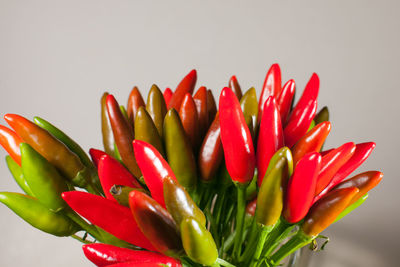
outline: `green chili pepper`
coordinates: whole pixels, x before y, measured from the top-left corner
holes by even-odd
[[[9,169],[13,177],[17,183],[24,192],[30,196],[34,196],[31,189],[30,189],[28,184],[25,179],[22,172],[22,168],[18,165],[18,163],[13,160],[10,156],[6,156],[6,162]]]
[[[288,161],[285,157],[281,157],[272,167],[270,164],[271,169],[265,177],[261,185],[257,199],[256,218],[257,223],[267,226],[274,226],[280,217],[283,207],[283,200],[284,186],[288,179],[288,174],[289,170]]]
[[[180,225],[181,236],[184,249],[187,255],[194,261],[201,264],[209,266],[215,263],[218,257],[218,251],[214,240],[210,232],[200,223],[193,218],[185,218]]]
[[[257,129],[256,128],[258,113],[258,103],[257,98],[256,91],[254,87],[249,88],[240,100],[240,104],[244,115],[246,116],[250,116],[252,118],[253,124],[253,129]]]
[[[106,101],[108,95],[109,95],[106,91],[101,98],[101,123],[102,133],[103,145],[106,153],[112,156],[115,156],[114,151],[114,139],[112,130],[106,107]]]
[[[164,138],[168,162],[178,181],[189,193],[192,193],[196,185],[197,181],[196,162],[192,150],[191,144],[186,135],[178,114],[175,109],[170,109],[167,113],[164,120]]]
[[[152,119],[144,107],[139,107],[139,108],[136,115],[135,122],[135,139],[145,141],[145,142],[150,144],[156,148],[162,155],[165,155],[161,138],[157,129]]]
[[[206,218],[201,209],[200,210],[187,192],[178,182],[168,176],[163,179],[163,185],[164,197],[166,205],[167,210],[172,216],[177,224],[180,225],[182,221],[186,218],[193,218],[195,219],[204,226],[206,225]]]
[[[327,107],[328,106],[326,106],[322,108],[316,115],[314,119],[316,125],[317,124],[318,124],[325,121],[329,121],[329,111]]]
[[[291,177],[293,173],[293,159],[291,151],[288,147],[283,147],[276,151],[275,153],[271,158],[269,162],[267,170],[264,176],[265,177],[269,174],[277,163],[281,158],[285,158],[287,160],[288,164],[288,176]]]
[[[58,211],[67,206],[60,194],[68,190],[68,187],[66,183],[54,167],[43,157],[29,145],[25,143],[20,144],[23,175],[33,193],[44,206],[53,211]]]
[[[347,215],[357,208],[363,204],[368,197],[368,194],[365,194],[364,196],[360,198],[355,202],[350,205],[343,211],[340,214],[335,220],[334,223],[335,223],[340,220]]]
[[[91,182],[96,185],[99,190],[101,185],[99,180],[94,166],[92,162],[84,150],[73,140],[67,135],[59,129],[47,121],[41,118],[36,116],[34,119],[35,124],[46,130],[60,141],[70,149],[74,153],[78,156],[81,161],[91,172]]]
[[[146,109],[149,114],[153,120],[156,127],[160,136],[164,135],[163,134],[163,122],[165,115],[167,112],[165,101],[165,100],[162,93],[158,87],[156,86],[158,85],[153,84],[149,92],[147,100]]]
[[[19,193],[5,192],[0,192],[0,201],[4,204],[24,220],[31,225],[36,228],[47,233],[57,236],[69,236],[75,233],[80,230],[78,226],[61,213],[56,213],[51,211],[34,198],[30,196],[24,195]]]

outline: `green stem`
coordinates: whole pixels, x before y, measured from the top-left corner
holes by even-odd
[[[262,229],[260,234],[258,240],[257,244],[256,249],[251,262],[250,267],[255,267],[257,264],[263,249],[265,241],[269,233],[272,231],[273,227],[274,226],[262,226]]]
[[[258,225],[255,220],[256,219],[253,219],[249,235],[248,234],[249,238],[245,250],[241,256],[240,261],[241,262],[246,261],[252,254],[254,250],[254,246],[256,243],[257,238],[258,240],[259,229]]]
[[[216,263],[217,263],[223,266],[230,267],[236,267],[236,266],[220,258],[217,258]]]
[[[272,255],[271,260],[276,264],[280,264],[281,261],[288,256],[297,250],[309,244],[316,237],[311,237],[307,235],[302,231],[301,230],[286,243],[274,254]]]
[[[236,226],[237,234],[235,238],[234,248],[233,253],[233,257],[237,260],[239,260],[241,252],[244,223],[245,210],[246,202],[246,189],[247,185],[243,185],[243,184],[238,183],[236,184],[237,192],[237,201]]]
[[[66,208],[65,213],[70,219],[76,223],[85,231],[99,241],[102,241],[102,237],[97,230],[95,226],[89,224],[73,211]]]
[[[268,237],[267,237],[262,254],[265,257],[269,256],[272,251],[279,245],[282,240],[288,236],[294,227],[294,225],[287,223],[284,219],[280,219]]]
[[[74,235],[69,236],[85,244],[92,244],[93,242],[85,240],[82,238],[74,234]]]

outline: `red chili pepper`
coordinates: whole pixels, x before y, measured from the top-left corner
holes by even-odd
[[[142,263],[147,263],[149,267],[158,264],[164,264],[172,267],[176,267],[181,266],[181,263],[177,260],[173,258],[154,252],[133,250],[125,248],[121,248],[116,246],[106,244],[98,243],[91,244],[87,244],[82,246],[83,251],[86,257],[93,263],[99,267],[108,266],[113,264],[122,263],[132,264],[135,263],[139,264]]]
[[[283,125],[285,125],[289,114],[292,102],[294,96],[295,90],[296,84],[295,86],[295,81],[291,79],[291,80],[287,81],[283,87],[282,90],[276,99],[277,105],[279,109],[280,113],[281,120]]]
[[[168,106],[168,105],[173,94],[172,90],[170,88],[166,88],[163,93],[164,99],[167,106]]]
[[[246,209],[246,214],[253,216],[254,216],[256,210],[257,202],[257,198],[254,199],[247,204]]]
[[[306,155],[300,160],[295,168],[294,173],[288,183],[284,208],[283,213],[284,218],[290,223],[297,223],[305,217],[312,204],[314,196],[317,179],[321,163],[321,157],[317,151]]]
[[[219,114],[216,114],[215,118],[210,127],[204,139],[199,153],[198,160],[198,164],[200,171],[202,180],[208,181],[212,179],[216,173],[223,159],[223,151],[220,134],[220,125]]]
[[[197,78],[197,74],[196,70],[192,70],[189,74],[187,74],[179,84],[176,89],[171,98],[168,105],[168,110],[172,108],[174,108],[177,110],[179,110],[184,97],[186,93],[188,93],[192,94],[196,83]]]
[[[134,261],[133,262],[129,262],[119,263],[107,266],[110,267],[157,267],[170,266],[172,267],[177,266],[181,267],[182,266],[181,264],[177,265],[164,265],[160,262],[161,263],[155,262],[150,262],[152,263],[144,262],[138,263]]]
[[[118,238],[140,247],[150,250],[156,250],[153,246],[140,230],[129,208],[122,206],[115,202],[99,196],[84,192],[78,191],[70,191],[62,193],[63,198],[72,209],[91,222]]]
[[[383,173],[378,171],[368,171],[363,173],[359,174],[340,183],[332,190],[334,190],[352,187],[356,187],[360,190],[359,191],[353,198],[349,204],[350,205],[357,201],[360,198],[370,191],[374,187],[379,184],[383,177]]]
[[[199,127],[200,137],[202,139],[207,131],[209,123],[208,122],[208,118],[207,97],[207,91],[206,87],[202,86],[198,90],[194,96],[193,99],[196,105],[197,112],[198,116],[198,123]]]
[[[15,132],[8,128],[2,125],[0,125],[0,144],[8,153],[12,158],[16,162],[21,166],[21,153],[19,145],[24,141],[15,133]]]
[[[103,190],[105,194],[106,198],[117,202],[116,200],[110,192],[111,187],[115,185],[119,185],[126,186],[133,188],[143,188],[139,183],[124,166],[119,163],[119,162],[108,155],[103,155],[98,164],[98,174]]]
[[[98,165],[98,164],[102,156],[107,155],[108,155],[107,153],[101,150],[96,149],[92,148],[89,151],[89,153],[93,162],[93,163],[96,167],[97,169]]]
[[[166,255],[178,255],[181,250],[183,249],[181,239],[175,222],[170,214],[153,199],[144,193],[137,191],[131,191],[129,195],[129,204],[134,217],[140,229],[147,238],[158,251]]]
[[[129,120],[129,121],[133,126],[135,119],[136,115],[139,108],[139,107],[144,106],[145,106],[145,103],[141,94],[138,88],[135,85],[132,90],[129,96],[127,106],[127,113]]]
[[[284,130],[285,142],[285,146],[291,147],[306,133],[316,113],[317,107],[317,100],[319,89],[319,80],[318,75],[314,73],[311,77],[305,88],[303,93],[299,101],[291,113],[287,124]]]
[[[252,138],[248,127],[247,126],[239,101],[231,89],[226,87],[222,90],[219,102],[219,110],[221,134],[221,139],[224,151],[226,167],[233,180],[242,184],[252,181],[255,167],[255,156]]]
[[[315,195],[317,195],[325,189],[325,188],[330,182],[337,171],[351,158],[355,151],[355,145],[353,142],[349,142],[335,149],[329,153],[322,157],[321,168],[318,176],[316,188]]]
[[[328,192],[347,177],[365,161],[369,156],[372,152],[376,145],[374,142],[367,142],[365,143],[360,143],[356,145],[355,151],[352,157],[338,170],[325,189],[316,197],[316,201]]]
[[[217,112],[217,109],[215,99],[213,94],[211,90],[209,88],[207,91],[207,105],[208,113],[209,117],[208,118],[209,123],[211,123],[214,119]]]
[[[131,144],[134,139],[134,135],[125,118],[121,112],[119,105],[115,99],[113,95],[108,95],[106,101],[107,109],[112,128],[115,141],[123,162],[130,172],[137,178],[141,176],[140,171],[134,156],[133,149]]]
[[[198,144],[199,138],[199,123],[198,114],[196,109],[196,105],[191,94],[187,93],[184,98],[179,111],[179,115],[182,123],[182,125],[186,133],[189,138],[193,148],[196,148]]]
[[[312,206],[305,219],[303,224],[302,224],[301,228],[305,234],[311,237],[315,237],[330,225],[334,222],[337,217],[348,205],[352,199],[359,191],[356,187],[350,187],[352,188],[339,189],[331,192],[322,198]]]
[[[328,120],[317,125],[299,140],[292,149],[294,165],[306,154],[312,152],[319,152],[329,133],[331,129],[331,124]]]
[[[228,85],[228,87],[232,89],[239,100],[242,98],[243,94],[241,88],[239,84],[236,76],[234,74],[230,79]]]
[[[260,187],[268,167],[271,158],[274,154],[279,148],[283,147],[284,143],[283,138],[283,131],[281,123],[281,120],[274,96],[270,96],[265,102],[262,115],[259,132],[257,146],[257,150],[256,154],[257,158],[258,181],[258,186]]]
[[[262,89],[262,90],[259,102],[259,118],[261,118],[265,102],[269,96],[275,96],[273,97],[277,98],[282,89],[281,80],[281,71],[279,65],[275,63],[270,68],[266,75]]]
[[[176,180],[176,178],[172,170],[168,164],[157,150],[149,144],[139,140],[134,140],[133,143],[134,152],[143,175],[146,185],[150,191],[152,198],[156,200],[161,206],[165,207],[164,195],[163,190],[163,179],[168,176]]]

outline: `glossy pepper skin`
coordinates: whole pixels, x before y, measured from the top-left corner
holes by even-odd
[[[134,124],[137,112],[140,107],[145,106],[145,103],[141,94],[139,90],[136,86],[134,86],[130,93],[129,98],[128,96],[127,110],[127,114],[129,121],[132,125]]]
[[[184,97],[186,93],[188,93],[192,94],[196,83],[197,78],[197,74],[196,70],[192,70],[192,71],[188,73],[178,85],[169,102],[168,109],[174,108],[175,110],[179,110]]]
[[[356,169],[367,159],[374,149],[376,145],[374,142],[366,142],[357,144],[353,155],[336,173],[331,180],[324,190],[315,198],[318,199],[324,195],[328,192],[334,187],[342,181]]]
[[[106,198],[111,200],[116,201],[110,192],[111,187],[115,185],[122,185],[134,188],[142,188],[138,181],[134,178],[130,172],[122,165],[119,162],[108,155],[103,155],[99,161],[98,166],[98,172],[100,181],[105,194]]]
[[[96,168],[98,168],[98,164],[102,156],[107,155],[108,155],[107,153],[98,149],[91,148],[89,151],[89,153],[91,157],[92,161]]]
[[[135,120],[134,130],[135,134],[135,140],[141,140],[150,144],[153,146],[163,155],[165,154],[163,146],[162,140],[156,127],[151,117],[148,113],[144,107],[140,107],[137,112]]]
[[[195,147],[196,149],[199,141],[199,124],[198,113],[196,107],[195,101],[194,101],[192,96],[188,93],[187,93],[184,98],[179,111],[179,115],[182,123],[182,125],[194,149]]]
[[[234,74],[230,79],[228,85],[228,86],[235,94],[239,100],[241,99],[243,95],[242,92],[241,88],[236,76]]]
[[[244,184],[250,182],[253,177],[255,166],[255,155],[252,138],[249,130],[246,124],[239,102],[231,89],[226,87],[222,90],[219,102],[219,113],[220,119],[221,137],[225,158],[226,166],[230,175],[234,181]]]
[[[32,148],[38,152],[60,171],[65,177],[74,182],[78,186],[84,187],[88,181],[88,174],[87,170],[80,160],[78,156],[72,152],[62,143],[45,130],[23,117],[15,114],[6,114],[4,117],[7,122],[24,141],[29,144]]]
[[[29,145],[25,143],[20,143],[23,175],[33,193],[44,206],[51,210],[56,212],[66,207],[66,204],[61,197],[61,192],[68,191],[68,187],[64,180],[52,165]]]
[[[134,134],[128,124],[127,121],[121,112],[118,104],[113,95],[108,95],[106,101],[107,110],[110,121],[112,128],[115,141],[119,153],[121,157],[123,162],[130,172],[137,178],[141,176],[140,170],[135,159],[133,151],[131,144],[134,139]]]
[[[172,216],[178,226],[185,218],[194,218],[204,226],[206,225],[206,218],[204,214],[201,209],[199,209],[188,193],[177,181],[170,177],[163,178],[164,197],[166,205],[167,210]]]
[[[318,75],[314,73],[307,84],[300,99],[291,113],[288,122],[284,129],[285,143],[286,146],[291,147],[306,133],[316,113],[317,107],[317,99],[319,91],[319,79]]]
[[[153,147],[149,144],[139,140],[133,140],[133,146],[136,158],[137,158],[139,167],[142,171],[143,175],[146,185],[150,191],[152,198],[158,202],[161,206],[165,207],[164,195],[163,186],[163,178],[170,177],[176,180],[175,174],[174,173],[169,165],[158,151]]]
[[[266,226],[273,226],[278,220],[280,218],[283,206],[283,200],[284,188],[286,185],[288,178],[288,164],[285,158],[281,158],[276,164],[268,175],[264,178],[260,188],[257,199],[256,218],[257,223]]]
[[[213,264],[217,260],[218,256],[218,251],[214,240],[210,232],[199,222],[192,218],[187,218],[181,222],[180,229],[183,246],[187,255],[194,261],[201,264],[209,266]]]
[[[208,116],[208,120],[210,124],[214,119],[217,112],[217,109],[215,99],[213,94],[211,90],[209,88],[207,91],[207,102]]]
[[[164,98],[162,93],[158,87],[157,85],[153,84],[149,92],[146,105],[146,109],[149,114],[153,120],[154,124],[156,127],[160,136],[164,135],[163,134],[163,121],[167,110]]]
[[[281,71],[279,65],[275,63],[271,66],[266,75],[262,89],[259,102],[259,116],[262,116],[263,108],[264,108],[264,104],[268,97],[271,96],[277,97],[281,91],[282,90],[281,85],[282,87],[281,75]]]
[[[164,98],[166,105],[167,106],[168,106],[171,98],[173,94],[172,90],[170,88],[166,88],[163,93]]]
[[[334,222],[336,222],[340,220],[344,217],[363,204],[368,197],[368,194],[366,194],[351,204],[348,205],[339,215],[335,220]],[[355,196],[354,198],[356,198]]]
[[[200,137],[202,139],[207,131],[209,123],[208,121],[209,117],[207,103],[207,88],[203,86],[201,86],[197,91],[193,97],[193,99],[195,103],[198,116],[198,121]]]
[[[81,147],[80,145],[73,140],[63,132],[61,130],[42,118],[35,116],[33,120],[35,124],[39,126],[47,131],[55,137],[71,150],[72,152],[76,154],[84,165],[89,168],[93,168],[93,164],[92,162],[86,153]]]
[[[253,132],[257,131],[256,130],[257,125],[258,121],[258,105],[256,92],[254,87],[253,87],[246,91],[246,92],[240,100],[240,104],[244,115],[245,117],[249,117],[253,120],[251,124]]]
[[[0,144],[7,152],[18,165],[21,165],[21,154],[19,146],[23,141],[15,132],[8,128],[4,126],[0,125]]]
[[[132,266],[136,266],[132,264],[136,264],[147,263],[149,267],[152,264],[164,264],[168,266],[175,267],[181,266],[180,262],[175,259],[158,253],[146,251],[133,250],[125,248],[121,248],[116,246],[106,244],[96,243],[92,244],[87,244],[82,246],[83,251],[86,257],[93,263],[97,266],[101,267],[119,263],[125,263],[129,262]]]
[[[75,233],[80,230],[78,226],[66,217],[60,213],[53,212],[43,205],[36,199],[33,197],[25,195],[19,193],[5,192],[0,192],[0,201],[4,204],[20,217],[28,223],[34,227],[44,232],[57,236],[69,236]]]
[[[21,166],[16,163],[11,156],[6,156],[6,162],[9,169],[14,179],[22,190],[28,195],[30,196],[34,196],[34,195],[27,182],[23,175]]]
[[[193,153],[192,147],[183,127],[178,114],[174,109],[170,109],[164,119],[164,139],[168,163],[175,174],[178,181],[190,194],[195,189],[197,182],[197,177],[196,162]]]
[[[327,137],[331,129],[331,123],[327,121],[328,122],[323,122],[317,125],[300,139],[292,149],[294,164],[296,164],[302,157],[308,153],[315,152],[319,152]]]
[[[316,152],[305,155],[296,166],[293,174],[288,183],[285,200],[285,206],[283,211],[283,215],[287,222],[292,223],[297,223],[305,217],[311,206],[313,201],[316,184],[321,162],[321,156]]]
[[[383,177],[383,173],[378,171],[369,171],[359,174],[340,183],[335,187],[332,189],[334,190],[353,187],[358,187],[359,191],[353,198],[349,204],[350,206],[354,203],[359,199],[365,195],[373,188],[380,183]]]
[[[182,249],[182,245],[176,224],[169,213],[159,204],[155,200],[143,193],[138,191],[132,191],[129,195],[129,204],[134,217],[139,227],[143,233],[157,250],[158,251],[166,255],[179,255]]]
[[[346,208],[352,199],[359,191],[356,187],[351,187],[349,188],[339,189],[331,192],[322,198],[312,206],[310,210],[305,218],[303,223],[301,226],[302,231],[307,235],[311,237],[315,237],[335,221],[336,217]]]
[[[293,172],[293,158],[290,149],[287,147],[283,147],[276,151],[275,153],[270,159],[267,170],[266,171],[264,177],[268,175],[272,171],[274,167],[281,158],[285,158],[288,164],[288,173],[289,177],[292,176]]]
[[[107,111],[106,102],[107,96],[110,94],[106,92],[102,95],[100,102],[101,106],[101,120],[102,138],[104,149],[108,154],[113,155],[114,155],[114,139],[110,122]]]
[[[256,155],[257,157],[258,181],[258,185],[261,186],[264,177],[269,165],[271,157],[274,155],[277,150],[284,146],[283,131],[279,111],[276,105],[275,98],[271,95],[265,102],[259,130]]]
[[[92,223],[118,238],[137,246],[154,251],[155,249],[141,231],[138,226],[129,208],[122,206],[115,202],[105,198],[85,192],[75,191],[71,191],[62,193],[63,198],[72,209]]]
[[[285,125],[289,114],[290,112],[292,102],[294,97],[296,85],[294,80],[291,79],[285,83],[282,89],[282,90],[276,98],[277,105],[279,109],[282,125]]]
[[[348,142],[337,148],[333,150],[324,156],[322,158],[321,167],[320,172],[318,176],[316,188],[315,195],[317,195],[322,192],[332,179],[336,172],[351,158],[355,151],[355,144],[352,142]]]
[[[202,180],[206,181],[210,181],[214,176],[217,173],[218,169],[222,162],[223,158],[223,150],[220,135],[220,125],[219,114],[216,114],[215,118],[210,127],[204,139],[199,152],[198,159],[198,164]]]

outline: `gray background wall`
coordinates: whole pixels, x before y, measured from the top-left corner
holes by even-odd
[[[327,146],[337,146],[347,141],[376,141],[378,147],[360,170],[380,169],[385,173],[384,181],[370,196],[365,205],[326,232],[333,240],[327,247],[327,251],[318,253],[313,259],[312,266],[397,266],[400,233],[398,160],[399,140],[398,111],[399,87],[399,4],[395,1],[126,1],[8,1],[0,0],[0,114],[18,113],[31,118],[38,114],[59,126],[82,144],[85,149],[101,147],[99,111],[99,99],[103,91],[109,90],[124,104],[132,86],[137,84],[146,95],[152,83],[157,83],[160,87],[175,86],[190,69],[197,68],[199,85],[208,85],[217,95],[232,74],[236,74],[244,88],[255,86],[259,95],[265,73],[272,63],[277,62],[281,65],[284,80],[295,78],[300,92],[313,71],[321,77],[320,106],[328,105],[332,114],[333,127]],[[1,205],[0,210],[0,266],[92,266],[85,260],[78,243],[72,239],[56,238],[35,230]],[[3,161],[0,165],[0,191],[18,191]],[[5,153],[1,148],[0,157],[4,159]]]

